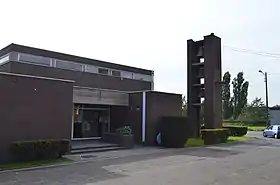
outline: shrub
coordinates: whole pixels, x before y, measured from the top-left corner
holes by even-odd
[[[247,134],[248,128],[249,127],[243,126],[223,126],[223,128],[228,129],[229,129],[229,135],[232,136],[243,136]]]
[[[116,129],[116,133],[117,133],[124,136],[132,136],[133,134],[132,135],[132,130],[130,126],[126,126]]]
[[[65,153],[69,152],[70,144],[69,140],[29,140],[27,141],[17,141],[12,143],[12,151],[16,161],[32,161],[41,160],[52,159],[61,158]]]
[[[202,137],[204,141],[205,144],[208,145],[221,143],[225,143],[227,140],[229,136],[229,130],[227,129],[222,128],[220,129],[205,129],[201,130]]]
[[[185,117],[162,117],[160,120],[160,126],[161,140],[161,144],[166,147],[175,148],[177,148],[184,147],[188,137],[189,132],[187,118]]]

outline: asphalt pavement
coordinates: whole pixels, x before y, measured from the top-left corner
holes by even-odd
[[[146,153],[135,155],[121,157],[112,159],[107,159],[51,168],[19,172],[0,173],[0,185],[21,185],[25,184],[32,185],[38,184],[57,185],[114,185],[124,185],[128,184],[139,185],[149,184],[150,185],[181,185],[185,184],[198,185],[253,185],[279,185],[280,179],[279,173],[280,169],[280,140],[269,138],[263,138],[261,132],[249,132],[248,136],[256,137],[259,139],[243,142],[235,142],[208,147],[202,147],[170,150],[158,149],[158,152]]]

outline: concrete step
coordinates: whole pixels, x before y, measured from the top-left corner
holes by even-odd
[[[86,148],[81,148],[77,149],[77,148],[73,150],[73,148],[70,153],[73,154],[91,153],[100,152],[111,151],[116,150],[120,150],[125,148],[118,146],[108,146],[106,147],[96,147],[90,148],[92,147]]]

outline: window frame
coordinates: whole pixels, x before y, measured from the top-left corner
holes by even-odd
[[[105,68],[98,68],[98,74],[107,75],[109,75],[109,69]],[[108,73],[104,73],[106,70],[107,72]],[[103,72],[102,71],[103,69]]]
[[[117,77],[121,77],[121,71],[116,70],[112,70],[111,73],[112,76]],[[113,72],[118,73],[118,75],[112,74],[115,73]]]

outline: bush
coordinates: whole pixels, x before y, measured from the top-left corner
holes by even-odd
[[[225,143],[227,140],[229,136],[229,130],[227,129],[222,128],[220,129],[205,129],[201,130],[201,134],[205,144],[208,145],[214,144]]]
[[[243,126],[223,126],[223,128],[228,129],[229,129],[229,135],[232,136],[243,136],[247,134],[248,128],[249,127]]]
[[[243,126],[266,126],[266,121],[246,121],[230,120],[224,120],[223,123],[232,125]]]
[[[12,143],[12,151],[16,161],[30,161],[43,160],[60,158],[65,154],[69,152],[70,144],[69,140],[30,140],[26,141],[17,141]]]
[[[166,147],[175,148],[177,148],[184,147],[186,142],[187,142],[188,135],[190,130],[188,126],[187,118],[185,117],[162,117],[160,120],[160,126],[161,140],[161,144]]]
[[[133,134],[132,135],[132,130],[130,126],[125,126],[120,128],[119,127],[116,131],[116,133],[117,133],[124,136],[132,136]]]

